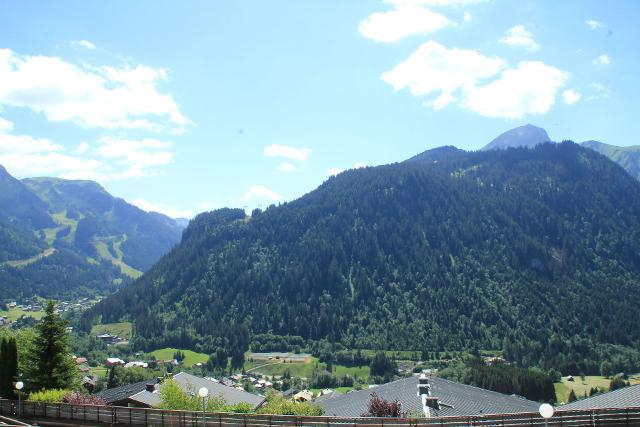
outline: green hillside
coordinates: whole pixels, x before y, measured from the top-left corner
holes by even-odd
[[[640,184],[614,163],[597,153],[569,142],[539,145],[532,149],[494,150],[441,156],[441,161],[420,160],[343,172],[296,201],[254,212],[248,219],[241,210],[224,209],[197,216],[184,232],[182,243],[133,284],[105,300],[86,314],[85,321],[101,318],[104,323],[133,318],[135,326],[134,346],[146,349],[162,347],[192,348],[209,354],[238,335],[264,333],[301,336],[306,341],[329,340],[353,348],[375,348],[424,351],[447,351],[478,348],[502,349],[506,357],[524,366],[536,365],[572,373],[598,373],[600,362],[616,353],[616,369],[627,371],[639,362],[640,323],[634,305],[640,295]],[[244,341],[234,342],[237,351],[243,350]]]
[[[111,195],[98,184],[91,181],[76,181],[53,178],[31,178],[20,181],[12,177],[0,165],[0,300],[37,296],[52,298],[68,298],[108,293],[116,290],[119,285],[138,277],[179,240],[182,229],[173,219],[157,213],[147,213]]]

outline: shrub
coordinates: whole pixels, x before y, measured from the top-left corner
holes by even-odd
[[[63,389],[52,389],[50,390],[45,390],[37,392],[33,392],[29,394],[29,400],[34,402],[47,403],[61,403],[66,395],[73,393],[69,390]]]
[[[260,408],[258,412],[262,414],[289,415],[293,415],[316,416],[323,415],[323,410],[320,406],[306,402],[296,402],[290,401],[281,396],[279,396],[274,393],[267,396],[267,400]]]
[[[95,395],[84,395],[77,392],[69,393],[62,398],[62,403],[65,403],[75,405],[85,405],[106,406],[107,402],[103,399]]]
[[[368,411],[361,416],[366,417],[396,417],[394,418],[406,417],[407,412],[402,412],[400,401],[388,401],[382,398],[378,397],[376,393],[372,393],[369,401],[368,402]]]

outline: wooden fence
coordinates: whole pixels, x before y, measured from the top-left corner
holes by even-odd
[[[621,427],[640,426],[640,408],[586,410],[578,411],[557,411],[551,419],[545,421],[538,413],[529,413],[454,417],[402,419],[398,418],[350,418],[319,416],[314,417],[300,416],[222,413],[213,413],[107,406],[54,404],[22,401],[21,418],[36,420],[66,420],[86,425],[99,425],[161,427],[228,427],[232,426],[251,427],[428,427],[485,426],[508,427],[534,426],[559,427],[605,427]],[[20,413],[17,401],[1,399],[0,404],[0,415],[16,416]]]

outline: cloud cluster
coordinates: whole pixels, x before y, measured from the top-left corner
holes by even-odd
[[[141,65],[133,68],[126,66],[121,68],[111,67],[93,67],[86,65],[79,66],[65,61],[57,57],[20,55],[9,49],[0,49],[0,106],[22,107],[44,115],[51,122],[72,122],[85,128],[162,130],[166,127],[157,120],[168,121],[176,128],[184,127],[191,122],[181,113],[177,104],[171,96],[160,92],[158,88],[159,83],[167,78],[166,71]]]
[[[141,198],[139,198],[129,202],[132,204],[145,211],[150,212],[158,212],[168,216],[172,218],[190,218],[194,215],[192,210],[179,209],[165,204],[151,202]]]
[[[300,163],[306,162],[311,154],[311,150],[307,148],[300,148],[284,145],[272,144],[264,148],[264,156],[269,157],[282,158]],[[285,173],[294,172],[297,168],[297,166],[288,161],[280,163],[277,169],[282,172],[287,172]]]
[[[262,185],[255,185],[249,187],[244,195],[238,201],[246,203],[258,200],[270,201],[271,202],[282,200],[282,198],[279,194],[272,190]]]
[[[484,116],[502,118],[517,119],[529,114],[546,114],[555,103],[559,93],[569,78],[569,73],[540,61],[523,61],[511,66],[504,58],[486,55],[477,50],[448,47],[434,40],[430,40],[423,43],[405,60],[381,75],[381,79],[392,86],[395,91],[407,89],[413,95],[419,97],[430,97],[422,105],[438,110],[454,104]],[[445,16],[426,8],[462,6],[478,3],[483,0],[383,0],[394,7],[390,11],[373,13],[360,23],[359,30],[363,36],[381,42],[396,42],[410,35],[431,33],[445,27],[458,25]],[[541,49],[530,31],[520,23],[508,29],[497,42],[533,52]],[[582,98],[576,90],[567,90],[561,94],[567,104],[574,104]],[[605,54],[596,59],[599,65],[604,65],[611,61]],[[468,23],[473,19],[472,14],[465,10],[463,20]],[[330,176],[341,170],[333,168],[327,172]],[[601,25],[595,21],[587,21],[587,26]]]
[[[523,25],[517,25],[512,27],[506,31],[505,36],[500,39],[499,42],[514,47],[522,47],[530,51],[536,51],[540,49],[539,45],[534,39],[533,34],[526,29]]]
[[[606,54],[602,54],[593,60],[594,65],[600,65],[598,66],[609,65],[611,62],[611,58]]]
[[[454,24],[445,16],[418,5],[402,5],[390,11],[373,13],[360,23],[358,28],[360,32],[364,37],[380,42],[391,43],[396,42],[408,36],[419,34],[427,34]]]
[[[72,150],[47,139],[13,133],[14,124],[0,117],[0,164],[4,164],[12,173],[19,176],[52,175],[72,179],[92,179],[102,181],[135,177],[154,176],[162,172],[157,168],[173,161],[172,142],[153,138],[126,138],[127,130],[146,131],[155,134],[160,132],[179,133],[191,122],[181,112],[172,97],[159,91],[158,84],[167,78],[166,71],[141,65],[134,67],[94,67],[87,64],[75,65],[57,57],[20,55],[9,49],[0,49],[0,108],[24,108],[40,114],[49,122],[70,122],[82,128],[95,128],[112,134],[93,141],[84,141]],[[71,43],[90,49],[95,47],[91,42],[80,40]]]
[[[595,30],[603,27],[603,24],[600,22],[596,20],[586,20],[585,23],[591,30]]]
[[[95,44],[89,41],[85,40],[73,40],[75,41],[71,41],[71,45],[74,46],[79,46],[88,49],[92,50],[96,48]]]
[[[476,51],[456,48],[448,48],[434,41],[428,41],[421,46],[408,59],[382,75],[382,80],[390,84],[396,91],[407,88],[414,96],[436,95],[433,100],[425,102],[426,106],[438,109],[457,101],[459,105],[484,116],[508,118],[520,118],[527,114],[543,114],[549,111],[555,100],[557,91],[564,86],[568,77],[568,73],[538,61],[521,61],[516,68],[508,68],[505,60],[495,57],[488,57]]]

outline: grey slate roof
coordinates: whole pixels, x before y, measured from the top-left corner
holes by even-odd
[[[120,402],[127,399],[131,396],[146,390],[147,384],[157,384],[157,379],[152,379],[150,380],[145,380],[137,383],[129,384],[114,388],[105,390],[99,393],[98,392],[98,396],[105,400],[108,404],[112,404],[116,402]]]
[[[336,390],[326,394],[319,396],[314,399],[313,400],[314,403],[319,403],[326,400],[345,395],[341,392]]]
[[[209,396],[214,397],[221,396],[228,403],[232,405],[240,403],[249,403],[254,409],[260,406],[265,401],[264,397],[255,395],[242,390],[220,384],[213,381],[198,377],[185,372],[181,372],[173,376],[173,380],[184,390],[190,392],[197,393],[201,387],[206,387],[209,391]],[[155,384],[158,389],[157,380],[147,380],[141,382],[127,385],[103,391],[97,395],[101,397],[109,404],[122,403],[125,401],[132,402],[149,406],[155,406],[159,404],[161,399],[158,392],[151,392],[146,390],[146,384]]]
[[[442,406],[438,409],[430,409],[431,417],[452,416],[461,416],[483,414],[497,414],[531,412],[537,412],[540,404],[521,397],[507,395],[471,386],[458,383],[437,377],[429,378],[432,397],[438,397]],[[358,417],[367,411],[367,404],[373,392],[380,397],[389,401],[400,400],[402,412],[407,411],[409,415],[424,414],[421,399],[417,393],[418,377],[414,376],[382,385],[371,389],[351,392],[343,396],[338,396],[317,402],[325,411],[325,415],[349,417]]]
[[[588,398],[563,405],[557,408],[559,410],[577,410],[590,409],[619,408],[640,407],[640,384],[627,387],[610,392],[593,396]]]
[[[253,408],[257,408],[265,401],[264,397],[258,396],[236,388],[223,385],[219,383],[192,375],[185,372],[182,372],[173,376],[173,379],[180,385],[183,390],[189,390],[196,393],[202,387],[206,387],[209,391],[209,396],[222,396],[226,402],[232,405],[239,403],[249,403]]]

